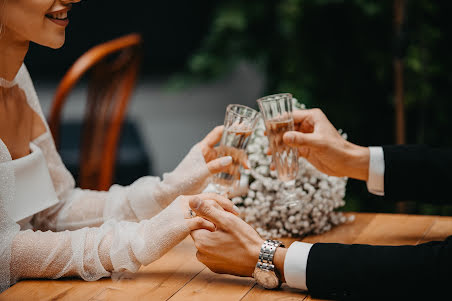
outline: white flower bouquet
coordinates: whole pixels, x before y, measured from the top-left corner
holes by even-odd
[[[254,227],[260,235],[266,238],[297,237],[312,234],[318,234],[328,231],[333,227],[347,221],[346,217],[335,209],[345,205],[344,197],[346,188],[347,178],[332,177],[320,172],[301,156],[299,160],[299,171],[296,181],[295,195],[300,204],[293,206],[274,206],[275,201],[284,199],[287,195],[289,188],[282,182],[277,179],[276,171],[270,169],[271,157],[267,153],[269,143],[264,134],[265,126],[262,120],[260,120],[247,148],[250,169],[242,171],[242,179],[248,182],[249,188],[245,195],[231,199],[241,210],[241,214],[245,221]],[[294,98],[294,107],[304,109],[304,105],[300,104]],[[341,133],[345,139],[347,134]]]

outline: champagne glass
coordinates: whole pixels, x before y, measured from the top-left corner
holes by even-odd
[[[294,126],[292,102],[292,95],[288,93],[281,94],[276,94],[263,97],[257,100],[262,114],[264,118],[267,135],[272,153],[272,159],[276,169],[279,180],[283,181],[286,189],[280,195],[283,197],[274,202],[276,206],[294,206],[300,204],[296,197],[295,188],[296,178],[299,170],[298,161],[298,149],[287,145],[283,141],[283,136],[285,132],[294,130]]]
[[[213,178],[214,186],[218,193],[228,196],[233,193],[234,190],[239,189],[241,172],[240,167],[246,159],[246,148],[260,116],[259,112],[253,109],[243,105],[231,104],[227,106],[224,123],[224,129],[219,147],[217,149],[218,157],[227,156],[231,156],[233,161],[227,171],[219,173]]]

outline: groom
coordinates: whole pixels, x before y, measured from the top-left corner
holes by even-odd
[[[198,249],[197,258],[214,272],[254,277],[258,283],[267,288],[278,288],[281,282],[286,282],[289,286],[309,291],[312,296],[322,298],[367,300],[392,296],[405,300],[450,295],[447,289],[452,279],[452,235],[442,242],[431,242],[415,246],[378,246],[323,243],[310,244],[297,241],[286,249],[277,241],[265,241],[246,223],[236,216],[200,200],[194,199],[190,203],[191,208],[200,216],[213,222],[217,226],[217,231],[197,230],[191,234]],[[449,197],[449,187],[452,182],[452,150],[430,148],[423,146],[403,146],[363,147],[350,143],[341,137],[322,111],[314,109],[294,112],[296,131],[284,134],[284,142],[299,148],[299,153],[319,170],[333,176],[345,176],[365,181],[370,192],[392,200],[409,199],[443,204]]]

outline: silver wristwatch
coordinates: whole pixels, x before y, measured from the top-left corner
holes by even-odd
[[[281,283],[280,276],[275,268],[273,261],[273,258],[277,248],[280,247],[285,247],[281,241],[273,240],[266,240],[262,246],[259,254],[259,258],[253,273],[253,277],[257,282],[260,285],[267,289],[272,289],[280,287]]]

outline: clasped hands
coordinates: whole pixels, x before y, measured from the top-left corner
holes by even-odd
[[[197,258],[214,272],[221,273],[226,273],[243,276],[251,276],[258,257],[259,251],[263,241],[254,229],[238,217],[239,213],[238,209],[228,198],[212,193],[202,193],[197,195],[180,197],[182,209],[185,214],[185,220],[198,250]],[[199,144],[208,168],[212,175],[229,169],[233,159],[230,156],[219,158],[215,146],[220,141],[224,126],[218,126],[211,131]],[[248,169],[247,159],[243,158],[240,164]],[[196,214],[195,218],[189,214],[190,208]]]

